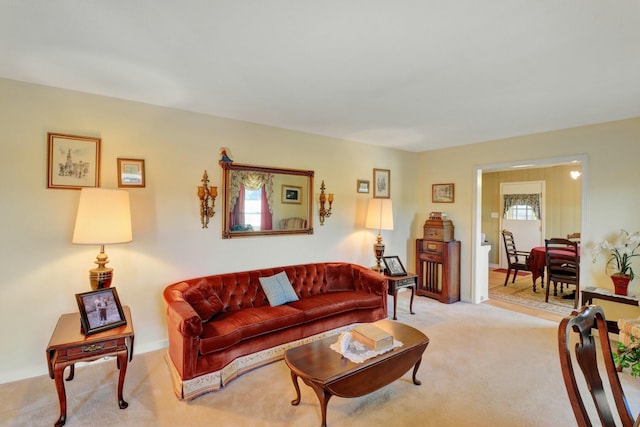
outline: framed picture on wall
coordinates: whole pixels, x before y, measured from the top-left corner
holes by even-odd
[[[117,161],[118,187],[124,187],[128,188],[133,187],[145,187],[145,161],[142,159],[136,159],[118,158]]]
[[[298,186],[282,185],[282,189],[281,200],[282,203],[286,203],[301,204],[302,202],[302,187]]]
[[[373,198],[390,198],[390,170],[386,169],[373,169]]]
[[[64,189],[80,189],[84,187],[100,187],[100,157],[101,139],[97,138],[55,133],[48,133],[48,173],[47,188]]]
[[[357,180],[357,192],[360,193],[369,193],[369,187],[370,181],[366,180]]]
[[[454,203],[454,183],[448,183],[446,184],[432,184],[432,203]]]

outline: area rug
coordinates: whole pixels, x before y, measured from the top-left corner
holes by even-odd
[[[545,289],[541,287],[539,278],[536,287],[536,292],[533,292],[531,274],[522,275],[518,274],[515,283],[511,283],[511,278],[505,287],[504,282],[492,281],[489,286],[489,298],[508,302],[553,313],[563,315],[569,315],[573,310],[574,299],[562,299],[562,295],[570,295],[573,291],[575,287],[565,288],[562,294],[558,288],[558,296],[554,297],[552,288],[550,294],[548,303],[545,302]],[[492,270],[492,274],[499,273],[499,270]]]

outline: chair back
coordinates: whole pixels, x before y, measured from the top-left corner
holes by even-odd
[[[546,265],[548,277],[548,281],[558,281],[563,283],[578,284],[580,272],[580,267],[577,243],[564,238],[554,238],[545,240]]]
[[[506,229],[502,231],[502,235],[508,264],[520,263],[519,258],[521,256],[517,251],[513,235],[514,234]]]
[[[623,427],[631,427],[634,423],[613,359],[604,313],[598,305],[582,306],[579,312],[575,311],[560,322],[558,330],[558,345],[561,368],[565,385],[578,426],[601,425],[607,427],[615,427],[618,417]],[[595,419],[595,414],[589,414],[585,406],[582,393],[586,394],[588,390],[595,406],[599,420]],[[576,378],[576,372],[583,372],[587,387],[579,387]],[[615,405],[616,417],[606,395],[612,395]],[[592,332],[594,325],[598,328],[599,338],[593,337]],[[580,370],[576,371],[573,366],[574,360],[578,363]],[[596,340],[600,343],[601,352],[598,356]],[[600,357],[604,360],[604,367],[596,361]],[[604,384],[602,378],[605,374],[608,380]],[[572,348],[576,354],[572,356]],[[604,385],[608,384],[607,390]]]

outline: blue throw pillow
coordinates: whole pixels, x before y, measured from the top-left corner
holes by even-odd
[[[277,306],[282,305],[288,302],[295,301],[299,299],[294,290],[285,272],[284,271],[273,276],[265,277],[259,277],[259,280],[264,291],[271,306]]]

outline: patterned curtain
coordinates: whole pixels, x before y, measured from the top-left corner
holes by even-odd
[[[504,199],[504,204],[503,217],[506,217],[507,212],[512,206],[521,205],[529,206],[533,211],[537,218],[537,219],[541,220],[540,198],[541,195],[539,194],[507,194],[503,195]]]
[[[228,209],[233,210],[240,194],[240,189],[241,185],[250,190],[256,190],[263,186],[268,204],[268,209],[270,213],[273,213],[273,174],[249,171],[231,171],[230,175],[229,192],[230,205]]]

